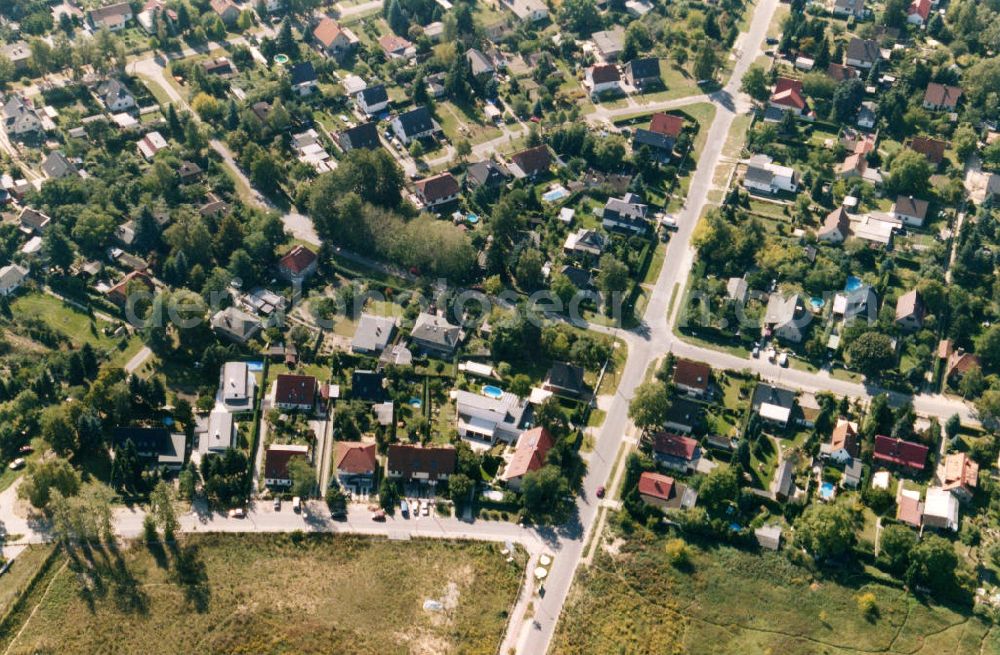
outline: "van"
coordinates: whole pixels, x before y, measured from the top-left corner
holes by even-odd
[[[301,498],[297,496],[292,499],[292,508],[295,513],[301,513]]]

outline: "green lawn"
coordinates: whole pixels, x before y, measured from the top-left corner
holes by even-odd
[[[188,535],[178,550],[149,549],[140,543],[125,547],[120,555],[99,550],[88,559],[80,552],[78,564],[60,568],[66,557],[60,557],[52,584],[36,588],[27,603],[35,610],[14,643],[10,643],[19,626],[0,636],[0,645],[14,652],[155,654],[185,652],[220,653],[463,653],[489,655],[495,652],[523,575],[524,556],[518,553],[509,565],[496,544],[421,540],[402,542],[357,536],[260,534],[228,535]],[[192,562],[194,574],[182,583],[177,576],[179,555]],[[423,610],[424,601],[432,599],[443,604],[441,611]]]
[[[55,297],[40,292],[20,296],[11,303],[11,310],[14,316],[20,318],[32,318],[40,320],[53,330],[64,335],[77,347],[87,343],[99,350],[109,352],[113,363],[123,365],[142,347],[138,337],[115,337],[109,333],[115,328],[111,323],[89,315],[85,312]]]
[[[863,653],[913,653],[924,655],[943,653],[1000,653],[1000,633],[971,613],[919,601],[904,591],[858,575],[838,580],[815,577],[810,571],[793,565],[780,553],[753,554],[722,545],[706,551],[691,545],[692,561],[690,568],[681,572],[668,563],[662,538],[645,540],[632,539],[614,556],[601,550],[590,568],[585,569],[571,592],[550,652],[560,655],[599,653],[722,655],[859,655]],[[868,591],[876,595],[879,615],[870,622],[858,609],[857,596]]]
[[[17,556],[6,573],[0,579],[0,616],[6,615],[13,603],[24,593],[28,584],[42,566],[52,550],[52,545],[34,545],[29,547]]]

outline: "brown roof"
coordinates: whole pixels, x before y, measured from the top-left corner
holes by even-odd
[[[403,51],[412,46],[411,42],[404,38],[393,34],[389,34],[379,38],[379,44],[385,52],[391,54]]]
[[[906,495],[900,495],[897,513],[897,519],[914,527],[920,527],[923,513],[923,503],[916,498]]]
[[[343,441],[336,444],[335,462],[338,471],[354,474],[372,474],[378,467],[376,455],[376,444]]]
[[[316,27],[313,32],[313,37],[325,47],[329,48],[339,36],[344,32],[337,22],[326,16]]]
[[[946,141],[921,136],[913,138],[910,144],[911,149],[925,156],[930,163],[934,164],[938,164],[943,160],[945,151],[948,145]]]
[[[831,63],[827,69],[827,75],[838,82],[853,79],[858,77],[858,71],[853,67],[835,63]]]
[[[835,230],[840,233],[841,237],[846,237],[849,231],[850,222],[848,213],[844,207],[839,207],[827,215],[822,227],[819,231],[820,234],[825,234]]]
[[[674,487],[674,481],[671,477],[657,473],[647,471],[642,473],[639,479],[638,486],[638,490],[641,495],[667,500],[671,498]]]
[[[791,107],[799,110],[803,110],[807,107],[807,103],[798,90],[791,88],[773,94],[770,99],[769,103],[785,107]]]
[[[698,445],[698,441],[690,437],[672,433],[661,432],[653,435],[653,444],[652,448],[656,452],[690,461],[694,458]]]
[[[898,321],[915,315],[919,318],[923,318],[924,311],[922,302],[918,290],[914,289],[898,298],[896,306],[895,319]]]
[[[952,108],[956,107],[963,93],[960,87],[944,85],[932,82],[928,84],[925,92],[924,103],[941,107]]]
[[[596,84],[611,82],[620,80],[621,76],[617,66],[610,64],[598,64],[591,67],[590,76],[592,81]]]
[[[535,147],[524,150],[511,156],[511,161],[517,165],[526,175],[530,175],[545,171],[551,166],[552,158],[547,146],[540,145]]]
[[[708,388],[711,373],[711,367],[707,364],[684,359],[680,359],[676,362],[673,374],[673,383],[705,392]]]
[[[210,4],[213,10],[220,16],[231,9],[239,12],[239,8],[230,0],[210,0]]]
[[[313,376],[289,374],[281,374],[277,376],[275,396],[275,402],[281,404],[310,405],[314,403],[317,390],[317,381]]]
[[[684,126],[684,119],[677,115],[662,113],[657,113],[652,116],[649,128],[650,131],[668,136],[678,137],[682,131]]]
[[[109,289],[106,293],[107,299],[119,306],[124,306],[127,302],[127,293],[130,285],[134,280],[142,284],[149,290],[153,290],[154,286],[148,274],[142,271],[134,271],[129,273],[119,282]]]
[[[441,476],[451,475],[456,470],[457,456],[455,448],[451,446],[425,447],[403,444],[391,444],[388,450],[388,470],[408,478],[418,473],[426,474],[428,480],[436,480]]]
[[[553,444],[552,438],[548,430],[543,427],[538,427],[521,433],[518,438],[514,454],[503,473],[502,478],[506,480],[520,477],[531,471],[537,470],[544,466],[547,453],[551,448]]]
[[[422,197],[427,201],[432,203],[437,201],[457,194],[459,190],[459,185],[456,179],[450,173],[446,172],[439,175],[427,178],[416,182],[415,185]]]
[[[894,204],[893,209],[893,213],[901,214],[914,217],[922,220],[926,218],[929,205],[929,201],[910,196],[898,195]]]
[[[956,374],[963,375],[973,368],[977,367],[981,367],[981,362],[978,356],[973,353],[966,352],[960,348],[949,355],[946,371],[946,377]]]
[[[273,444],[267,448],[265,455],[264,476],[266,479],[289,480],[288,468],[288,464],[293,457],[308,457],[308,447],[300,445],[278,444]]]
[[[875,438],[874,456],[875,460],[907,467],[916,470],[924,470],[929,450],[926,445],[877,434]]]
[[[963,453],[954,453],[946,456],[943,465],[943,471],[942,480],[944,489],[949,490],[956,488],[963,487],[970,491],[978,485],[979,464]]]
[[[859,453],[857,440],[858,434],[854,424],[845,419],[840,419],[836,425],[831,436],[830,446],[834,450],[844,449],[852,457],[857,457]]]
[[[279,260],[279,266],[283,269],[295,274],[300,274],[316,261],[317,255],[309,249],[300,244],[295,246],[284,256]]]

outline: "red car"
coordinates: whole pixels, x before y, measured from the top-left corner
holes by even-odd
[[[380,509],[372,513],[372,517],[371,517],[373,521],[382,522],[386,521],[386,514],[384,510]]]
[[[605,487],[602,485],[597,488],[596,493],[597,498],[601,499],[604,498],[606,491]]]

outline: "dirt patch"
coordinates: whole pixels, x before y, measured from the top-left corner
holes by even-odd
[[[603,545],[604,551],[613,556],[619,555],[622,547],[627,543],[623,538],[617,538],[606,542]]]

